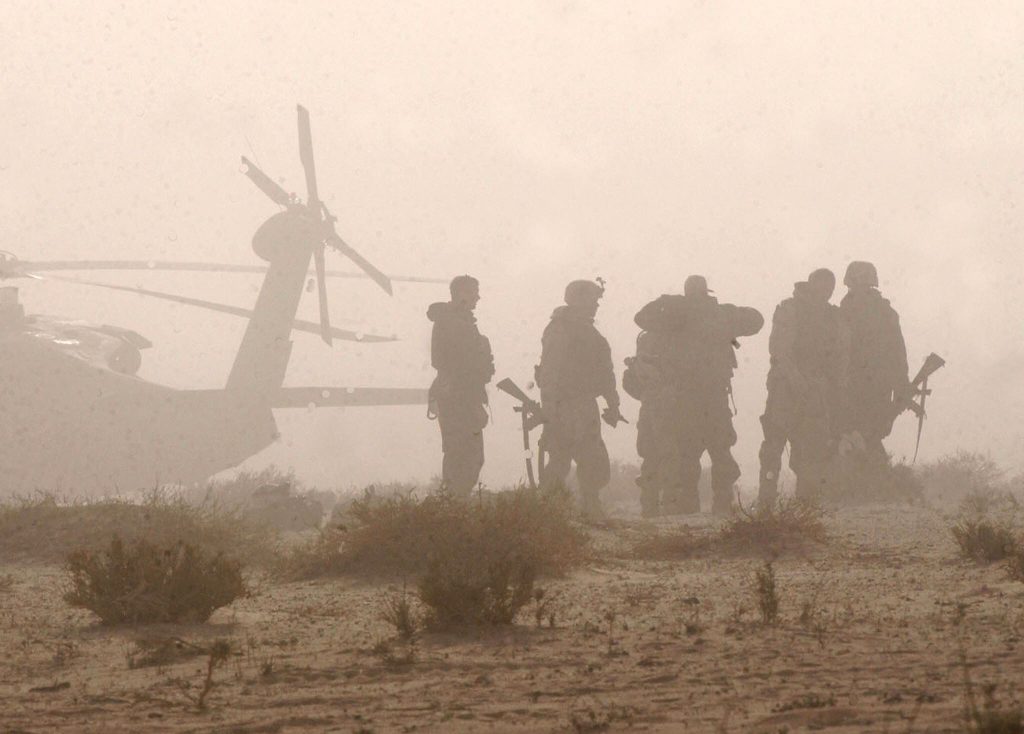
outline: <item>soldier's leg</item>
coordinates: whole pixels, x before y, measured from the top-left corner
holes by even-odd
[[[484,461],[483,431],[487,418],[486,409],[478,402],[457,396],[438,401],[438,421],[441,426],[443,459],[442,464],[442,486],[455,496],[467,498],[477,485]]]
[[[599,434],[588,436],[581,444],[576,455],[577,469],[581,498],[581,504],[584,516],[592,520],[603,519],[604,515],[599,493],[610,481],[610,462],[606,446]]]
[[[564,412],[560,406],[547,405],[543,408],[548,416],[548,422],[544,425],[538,448],[544,454],[544,461],[540,471],[539,482],[544,486],[566,486],[572,462],[571,426],[566,423]]]
[[[712,513],[716,515],[727,515],[731,512],[734,501],[734,486],[741,473],[738,465],[731,453],[731,446],[718,446],[709,448],[709,454],[712,464]]]
[[[712,465],[712,513],[716,515],[728,515],[731,511],[734,500],[734,485],[741,473],[739,467],[731,453],[731,448],[736,442],[737,438],[732,421],[732,414],[728,401],[728,392],[710,396],[708,415],[707,446]]]
[[[641,459],[640,474],[635,481],[640,490],[641,515],[648,518],[660,515],[659,462],[657,454],[657,427],[652,425],[654,408],[649,401],[644,401],[641,406],[637,422],[637,453]]]
[[[759,481],[758,504],[762,506],[769,506],[774,504],[778,496],[778,481],[781,468],[781,458],[787,442],[787,437],[784,429],[772,421],[768,415],[763,415],[761,419],[764,437],[759,451],[760,473]]]

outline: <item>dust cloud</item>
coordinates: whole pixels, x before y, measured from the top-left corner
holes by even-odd
[[[597,318],[618,366],[634,349],[636,309],[663,292],[679,292],[687,274],[704,273],[721,301],[757,307],[765,316],[813,269],[869,259],[878,266],[882,291],[900,313],[913,372],[932,350],[949,362],[934,382],[921,458],[933,458],[960,447],[986,451],[1002,464],[1021,469],[1024,349],[1019,338],[1024,264],[1022,223],[1024,10],[1016,3],[674,3],[354,4],[244,2],[50,5],[4,2],[0,131],[0,247],[27,259],[174,259],[256,264],[251,234],[276,208],[238,172],[239,155],[248,156],[290,191],[306,197],[295,136],[295,103],[310,109],[321,196],[337,216],[341,235],[385,272],[446,278],[468,272],[482,281],[478,321],[493,343],[498,373],[526,384],[539,354],[539,335],[569,279],[603,276],[609,285]],[[440,470],[440,437],[420,407],[278,411],[281,439],[247,464],[292,466],[302,479],[328,487],[432,475]],[[286,384],[426,387],[430,384],[428,303],[447,297],[442,285],[403,284],[390,299],[367,280],[330,282],[331,320],[341,328],[401,336],[398,344],[325,346],[313,335],[297,334]],[[245,325],[243,320],[118,293],[47,281],[18,283],[26,310],[130,327],[153,340],[139,375],[176,388],[223,387]],[[754,478],[768,362],[767,330],[743,342],[735,384],[742,484]],[[251,307],[260,281],[253,275],[121,273],[105,280]],[[522,473],[518,426],[510,399],[493,391],[484,482],[504,486]],[[613,458],[633,460],[636,424],[605,432]],[[916,425],[904,415],[888,444],[897,457],[912,454]],[[304,294],[299,317],[316,320],[316,292]],[[622,412],[634,419],[638,406],[626,398]],[[348,266],[329,252],[329,267]]]

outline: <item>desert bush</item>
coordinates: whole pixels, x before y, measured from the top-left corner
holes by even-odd
[[[1004,472],[992,458],[981,453],[962,450],[958,450],[934,461],[923,464],[917,472],[930,498],[943,502],[957,502],[971,494],[999,488],[1004,482]]]
[[[1018,542],[1015,534],[1011,528],[984,518],[963,518],[953,525],[950,529],[963,557],[980,562],[993,562],[1009,558],[1018,550]]]
[[[449,545],[437,555],[418,585],[420,599],[428,609],[427,624],[433,628],[449,628],[476,625],[506,625],[512,623],[519,610],[532,600],[537,563],[526,555],[515,553],[504,555],[500,552],[488,552],[484,557],[463,555],[459,550],[472,551],[479,546],[477,541],[467,536],[464,545],[458,542]]]
[[[764,625],[774,625],[778,620],[780,603],[774,569],[771,560],[766,560],[761,567],[755,572],[754,589],[757,605]]]
[[[763,552],[773,555],[794,546],[798,546],[807,541],[823,542],[826,537],[824,522],[824,511],[818,504],[794,498],[780,497],[773,505],[758,506],[753,512],[740,506],[721,528],[715,541],[717,546],[726,550]]]
[[[267,563],[276,558],[276,537],[267,527],[249,521],[236,512],[212,502],[194,504],[181,495],[162,491],[152,491],[136,502],[122,497],[94,500],[63,500],[53,495],[42,494],[19,498],[0,505],[0,559],[59,562],[76,550],[94,551],[106,546],[114,535],[130,540],[144,538],[157,545],[170,547],[178,541],[258,564]]]
[[[510,491],[480,494],[469,501],[461,501],[445,493],[435,493],[420,499],[411,493],[398,493],[384,496],[368,491],[362,498],[350,503],[344,515],[336,515],[329,526],[308,542],[295,547],[283,559],[279,571],[285,578],[309,578],[345,574],[414,578],[426,572],[448,545],[467,542],[467,536],[484,543],[475,530],[483,525],[494,531],[494,542],[530,548],[540,574],[559,574],[581,561],[585,553],[586,535],[570,522],[572,503],[566,490],[518,487]]]
[[[247,593],[239,565],[219,554],[212,554],[180,541],[171,546],[158,546],[146,540],[135,540],[127,544],[116,535],[105,551],[76,551],[68,557],[66,567],[70,587],[63,597],[71,606],[91,610],[106,624],[170,622],[205,622],[216,609],[228,604]]]
[[[1021,543],[1019,539],[1020,507],[1015,497],[1009,493],[985,487],[973,490],[961,501],[958,514],[950,531],[963,557],[973,561],[989,563],[1013,557],[1020,549]]]

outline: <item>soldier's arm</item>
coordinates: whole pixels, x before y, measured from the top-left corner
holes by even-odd
[[[552,323],[545,329],[542,339],[542,351],[538,374],[538,383],[541,388],[545,398],[550,399],[558,397],[561,390],[560,377],[563,371],[563,366],[568,358],[568,342],[562,329],[558,324]]]
[[[905,343],[898,315],[894,309],[891,314],[891,355],[894,385],[893,386],[894,391],[903,391],[907,389],[909,384],[909,369]]]
[[[795,366],[793,355],[793,350],[796,334],[795,312],[791,302],[782,302],[776,309],[773,316],[772,326],[769,338],[769,353],[772,360],[782,366],[787,368]]]
[[[617,411],[620,403],[620,399],[617,390],[617,383],[609,344],[605,340],[603,346],[601,360],[602,390],[601,395],[605,400],[609,407]]]
[[[747,336],[751,336],[760,332],[764,324],[764,319],[761,313],[757,309],[750,307],[744,307],[732,306],[730,317],[732,331],[734,337]]]

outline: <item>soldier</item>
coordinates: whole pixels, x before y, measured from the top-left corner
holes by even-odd
[[[845,398],[843,450],[859,449],[868,468],[877,469],[888,465],[888,456],[882,442],[890,433],[895,418],[911,392],[905,344],[897,313],[879,291],[877,273],[874,264],[856,261],[849,264],[843,281],[849,290],[840,303],[840,313],[850,335],[848,386]]]
[[[758,502],[762,507],[771,506],[776,500],[782,452],[788,440],[791,446],[790,465],[797,477],[796,495],[804,500],[819,496],[831,476],[830,467],[839,435],[840,405],[845,388],[849,339],[837,307],[829,303],[836,285],[835,274],[825,268],[811,272],[806,281],[795,283],[792,297],[781,302],[775,310],[769,344],[771,364],[767,379],[767,403],[761,419],[764,436],[760,451],[760,476]]]
[[[657,328],[641,332],[637,339],[636,356],[625,359],[626,367],[622,382],[624,390],[641,403],[637,424],[637,452],[641,459],[640,476],[635,480],[640,489],[641,515],[648,518],[668,514],[678,514],[688,510],[682,504],[682,473],[681,458],[682,436],[680,432],[683,387],[681,381],[685,372],[681,363],[685,355],[684,331],[680,328]]]
[[[707,451],[712,463],[713,514],[723,515],[729,512],[732,504],[733,486],[741,472],[730,451],[736,440],[729,403],[731,395],[731,378],[737,363],[734,351],[738,346],[737,337],[755,335],[763,327],[764,319],[756,309],[720,303],[712,296],[704,276],[692,275],[685,280],[683,296],[665,295],[646,305],[634,318],[637,325],[646,331],[678,331],[680,361],[678,367],[679,396],[677,422],[680,473],[677,494],[662,510],[675,513],[695,513],[700,511],[698,488],[701,471],[700,457]]]
[[[613,427],[622,419],[609,344],[593,324],[603,290],[602,285],[586,280],[569,282],[564,295],[565,305],[555,309],[542,337],[542,356],[536,371],[536,379],[541,391],[542,410],[547,420],[540,441],[540,448],[548,457],[541,474],[542,484],[566,482],[572,461],[576,463],[583,515],[591,521],[600,521],[604,517],[599,494],[610,479],[610,464],[607,450],[601,436],[601,419]],[[599,414],[598,397],[605,399],[606,408]]]
[[[488,422],[486,386],[494,374],[494,364],[489,341],[479,332],[473,312],[480,298],[479,281],[468,275],[460,275],[450,282],[451,301],[431,304],[426,315],[433,323],[431,347],[431,362],[438,373],[430,389],[430,417],[436,417],[441,429],[443,459],[442,466],[442,486],[458,497],[467,498],[477,483],[484,462],[483,429]]]

